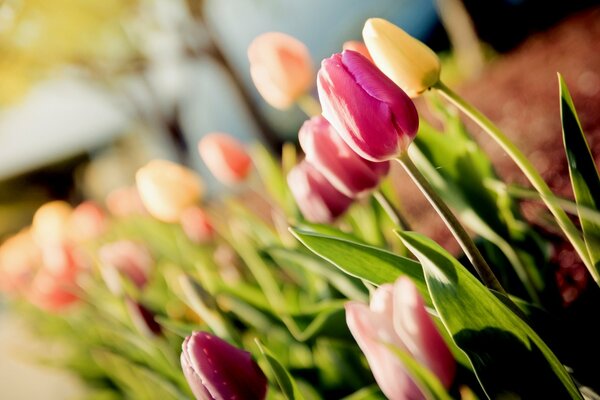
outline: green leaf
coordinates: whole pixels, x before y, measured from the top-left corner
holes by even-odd
[[[278,360],[269,349],[264,346],[257,338],[256,342],[268,365],[276,382],[285,398],[289,400],[299,400],[304,399],[294,379],[289,372]]]
[[[387,398],[383,394],[380,389],[377,385],[373,385],[361,389],[350,395],[343,398],[342,400],[384,400]]]
[[[567,157],[572,186],[576,201],[579,206],[599,210],[600,204],[600,178],[591,152],[580,123],[571,97],[566,84],[562,76],[558,74],[560,87],[561,107],[561,116],[564,145]],[[597,278],[600,274],[600,225],[586,218],[579,212],[579,216],[588,253],[596,271],[589,271]]]
[[[411,232],[397,232],[403,242],[417,257],[421,262],[434,305],[444,325],[456,343],[469,357],[479,380],[489,398],[498,398],[508,396],[524,398],[582,399],[570,376],[557,358],[537,334],[521,319],[512,312],[446,251],[430,239],[422,235]]]
[[[295,228],[290,228],[292,233],[308,248],[316,254],[334,265],[347,274],[364,280],[376,285],[393,282],[403,274],[411,278],[427,301],[429,297],[421,267],[418,262],[405,258],[375,247],[340,238],[302,230]]]
[[[439,380],[436,375],[413,358],[411,354],[393,345],[388,345],[388,347],[401,362],[408,373],[412,377],[419,388],[426,394],[426,398],[434,400],[451,400],[450,396],[447,392],[443,385]]]

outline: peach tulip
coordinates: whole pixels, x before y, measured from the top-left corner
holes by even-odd
[[[213,175],[220,181],[225,184],[234,184],[245,180],[251,171],[252,163],[251,159],[241,143],[231,135],[224,133],[213,132],[206,135],[199,141],[198,146],[199,153],[202,159]]]

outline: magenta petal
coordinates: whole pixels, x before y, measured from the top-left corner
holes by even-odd
[[[362,157],[372,161],[385,161],[395,157],[405,150],[416,133],[418,126],[418,116],[414,105],[405,93],[364,57],[355,52],[345,50],[343,54],[334,54],[331,58],[323,60],[317,81],[320,101],[323,109],[323,115],[335,128],[347,144]]]
[[[352,203],[352,199],[335,189],[317,169],[305,160],[293,168],[289,173],[287,179],[289,187],[295,199],[297,204],[305,218],[311,222],[316,223],[329,223],[345,212]]]
[[[197,378],[187,379],[198,399],[225,399],[248,400],[261,400],[265,398],[267,389],[267,379],[249,353],[233,346],[219,338],[204,332],[195,332],[186,339],[183,345],[182,366],[185,372],[187,366],[191,367],[194,376],[198,376],[205,391],[199,388],[195,391],[192,385],[197,383]]]
[[[299,138],[300,144],[306,155],[306,159],[321,172],[330,183],[338,190],[347,196],[355,198],[363,195],[376,188],[382,178],[389,170],[389,162],[375,163],[362,158],[349,147],[324,117],[318,116],[312,118],[304,123],[299,132]]]

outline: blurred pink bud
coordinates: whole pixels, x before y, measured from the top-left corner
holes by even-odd
[[[4,241],[0,247],[0,290],[9,293],[17,293],[23,291],[31,281],[41,264],[41,254],[38,246],[34,242],[29,229],[20,232],[10,237]]]
[[[66,279],[66,277],[59,277],[46,270],[42,270],[35,277],[27,291],[27,297],[31,303],[45,310],[58,312],[63,310],[78,302],[79,298],[76,293],[78,288],[73,280]]]
[[[377,163],[369,161],[361,157],[348,146],[324,117],[316,116],[305,122],[299,132],[299,141],[308,162],[315,166],[336,189],[349,197],[355,198],[363,195],[376,188],[381,180],[389,171],[390,165],[389,161]]]
[[[41,206],[34,214],[31,229],[33,237],[37,244],[41,246],[59,244],[65,241],[68,236],[68,221],[72,212],[72,207],[67,203],[63,201],[51,201]]]
[[[268,32],[257,37],[253,40],[248,49],[251,76],[258,91],[269,104],[278,109],[285,109],[290,107],[296,100],[307,92],[313,84],[314,72],[310,55],[306,46],[301,42],[293,37],[283,33],[275,32]]]
[[[198,143],[198,148],[200,156],[211,172],[220,182],[227,184],[234,184],[245,180],[251,171],[252,162],[243,145],[239,141],[229,134],[216,132],[205,135]]]
[[[157,336],[162,333],[161,325],[155,320],[155,316],[153,312],[142,304],[126,296],[125,301],[125,306],[133,324],[140,333],[147,337]]]
[[[258,365],[252,358],[249,352],[236,348],[220,338],[204,332],[195,332],[186,338],[182,345],[181,364],[184,374],[193,393],[198,400],[226,399],[247,400],[261,400],[266,397],[267,389],[267,379]]]
[[[152,216],[165,222],[177,222],[184,210],[195,204],[201,199],[204,189],[201,178],[192,170],[181,165],[165,160],[156,160],[151,161],[137,171],[136,176],[136,183],[140,196],[145,207]]]
[[[114,268],[129,279],[139,288],[143,288],[146,284],[150,273],[154,263],[153,259],[147,248],[142,244],[126,240],[122,240],[116,242],[105,244],[99,250],[99,257],[101,264],[101,268]],[[109,289],[118,292],[120,291],[116,284],[111,281]]]
[[[372,296],[370,306],[356,302],[351,302],[346,305],[346,318],[349,329],[366,357],[377,383],[387,397],[393,400],[412,399],[424,399],[425,397],[405,370],[402,363],[386,345],[392,345],[411,354],[414,359],[432,371],[446,388],[452,384],[456,370],[456,364],[453,357],[424,306],[423,300],[415,286],[409,278],[400,277],[394,285],[386,284],[379,287]]]
[[[199,207],[192,207],[187,209],[182,213],[180,221],[183,230],[189,239],[193,242],[198,244],[205,243],[213,239],[214,233],[214,229],[211,223],[208,215],[204,210]]]
[[[69,224],[69,236],[71,240],[78,242],[93,239],[98,237],[106,231],[107,221],[105,212],[99,205],[92,201],[85,201],[76,207],[71,214],[68,222]]]
[[[352,199],[340,192],[313,166],[305,160],[293,168],[289,173],[287,177],[288,185],[302,213],[307,220],[314,223],[328,223],[333,221],[347,210],[352,203]]]
[[[415,106],[409,97],[374,65],[357,52],[347,50],[322,61],[317,80],[319,96],[323,111],[323,115],[332,125],[350,147],[361,156],[371,161],[386,161],[397,157],[406,150],[416,134],[418,127],[418,116]]]
[[[139,214],[146,214],[146,210],[136,187],[134,186],[118,188],[110,192],[106,198],[106,207],[114,216],[123,217]]]
[[[374,63],[373,59],[372,59],[367,47],[362,41],[357,41],[351,40],[353,41],[348,41],[343,44],[342,49],[345,50],[351,50],[359,53],[362,55],[371,62]]]

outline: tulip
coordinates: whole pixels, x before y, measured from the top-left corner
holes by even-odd
[[[375,163],[362,158],[348,146],[324,117],[318,116],[312,118],[304,123],[299,132],[299,141],[308,162],[315,166],[336,189],[345,195],[352,198],[360,197],[372,190],[378,185],[380,181],[389,171],[390,166],[389,162]]]
[[[140,196],[145,207],[151,215],[160,220],[167,222],[174,222],[178,221],[183,211],[199,201],[203,192],[203,186],[199,176],[192,170],[172,162],[164,160],[153,160],[136,172],[136,183]]]
[[[140,289],[144,287],[148,281],[148,277],[154,264],[152,257],[148,250],[144,245],[132,241],[124,240],[106,244],[101,247],[98,252],[99,257],[103,274],[109,288],[114,293],[120,293],[120,284],[110,275],[114,269],[123,274]],[[108,271],[103,270],[108,269]]]
[[[133,324],[141,334],[147,337],[157,336],[162,333],[162,327],[155,319],[155,314],[149,309],[142,304],[129,297],[125,297],[125,306]]]
[[[266,398],[267,386],[267,378],[248,352],[237,348],[217,337],[205,332],[195,332],[184,340],[182,347],[181,363],[184,374],[193,393],[198,400],[228,399],[245,400],[260,400]]]
[[[103,234],[106,229],[107,223],[105,213],[99,205],[92,201],[85,201],[76,207],[71,214],[68,223],[68,231],[70,239],[77,242],[96,238],[102,234]]]
[[[351,50],[359,53],[369,60],[369,61],[374,62],[370,54],[368,49],[364,43],[360,41],[356,41],[352,40],[353,41],[348,41],[343,44],[342,47],[343,50]]]
[[[439,81],[441,68],[439,58],[430,48],[395,25],[381,18],[372,18],[366,21],[363,30],[363,39],[377,67],[408,94],[412,98],[416,97],[434,85]]]
[[[76,293],[77,288],[74,282],[67,279],[63,279],[45,270],[41,270],[32,281],[30,286],[27,291],[27,297],[31,303],[47,311],[59,312],[71,306],[80,300]]]
[[[352,202],[352,199],[340,192],[313,166],[305,160],[304,160],[290,171],[287,177],[289,187],[304,217],[311,222],[318,223],[326,223],[331,222],[346,211]]]
[[[31,229],[34,240],[39,245],[54,245],[62,243],[68,236],[68,222],[73,210],[69,204],[63,201],[51,201],[41,206],[34,214]]]
[[[404,152],[416,134],[418,127],[418,117],[416,109],[409,97],[374,65],[357,52],[346,50],[323,61],[317,80],[319,96],[323,111],[323,115],[332,125],[348,145],[363,158],[376,162],[386,161],[395,158]]]
[[[41,264],[41,254],[39,248],[33,240],[30,230],[24,230],[5,240],[0,247],[0,290],[9,293],[18,293],[24,290],[33,278],[37,270]]]
[[[393,400],[402,399],[425,399],[423,394],[408,374],[399,358],[388,348],[389,344],[411,354],[415,360],[432,371],[446,388],[452,384],[456,369],[456,364],[450,351],[437,330],[435,325],[425,308],[423,300],[415,286],[409,278],[401,277],[393,285],[387,284],[380,286],[372,296],[370,306],[357,302],[351,302],[346,305],[346,318],[348,327],[367,359],[377,383],[388,398]]]
[[[267,32],[254,39],[248,49],[251,76],[258,91],[269,104],[278,109],[287,109],[310,89],[313,83],[314,72],[310,55],[308,49],[303,43],[288,35],[277,32]]]
[[[204,210],[199,207],[192,207],[187,209],[182,213],[180,221],[183,230],[188,238],[193,242],[197,244],[205,243],[211,240],[214,235],[214,229],[211,223],[208,215]]]
[[[211,172],[220,182],[227,184],[234,184],[245,180],[251,171],[252,163],[251,159],[245,150],[243,145],[233,137],[225,133],[211,133],[204,136],[198,143],[198,148],[200,156]]]
[[[127,186],[125,187],[121,187],[113,190],[106,196],[106,207],[114,216],[125,217],[127,216],[145,214],[146,210],[138,191],[135,186]]]

